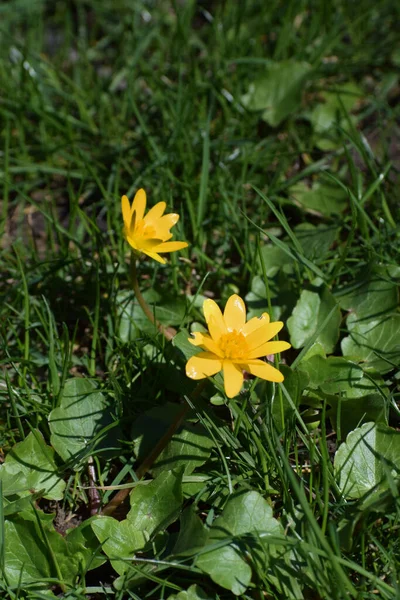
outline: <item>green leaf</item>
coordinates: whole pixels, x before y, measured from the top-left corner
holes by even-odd
[[[316,333],[317,335],[313,342],[319,342],[327,354],[332,352],[339,338],[339,329],[341,318],[340,310],[333,296],[327,287],[322,284],[321,280],[317,279],[312,282],[312,290],[303,290],[290,318],[288,319],[287,324],[290,335],[290,340],[294,348],[300,348],[306,345]],[[323,329],[321,329],[323,324],[330,312],[336,305],[336,308],[328,322]]]
[[[343,355],[354,360],[360,361],[366,366],[375,370],[385,373],[400,365],[400,315],[394,315],[391,317],[363,322],[358,319],[357,315],[353,314],[347,318],[347,324],[350,335],[342,340],[341,344]]]
[[[266,275],[270,278],[274,277],[282,268],[283,273],[289,274],[293,272],[293,267],[294,261],[282,248],[268,243],[261,248],[261,253]],[[265,288],[265,282],[264,284],[264,290]]]
[[[155,325],[149,321],[131,292],[123,291],[118,293],[116,303],[119,322],[118,332],[120,337],[123,342],[136,339],[143,332],[151,335],[157,331]],[[161,293],[153,289],[149,289],[142,295],[152,310],[157,320],[162,324],[166,326],[172,325],[177,326],[181,326],[186,314],[186,299],[181,297],[173,297],[164,292]]]
[[[204,592],[200,586],[195,584],[190,586],[187,590],[182,591],[177,594],[174,594],[168,597],[168,600],[215,600],[215,596],[211,596]]]
[[[301,96],[305,81],[311,70],[311,65],[304,62],[298,62],[291,60],[277,62],[272,62],[268,65],[266,74],[250,84],[248,91],[241,99],[244,106],[251,111],[262,111],[262,117],[267,123],[273,127],[277,126],[286,118],[300,107],[301,100]]]
[[[158,530],[164,529],[178,518],[183,499],[181,485],[182,473],[170,472],[165,472],[149,483],[139,484],[133,489],[130,496],[131,508],[126,519],[120,522],[111,517],[99,517],[92,521],[91,526],[97,538],[102,544],[102,549],[109,558],[114,569],[121,575],[130,570],[130,563],[136,552],[143,550],[150,539]]]
[[[85,571],[91,570],[100,567],[105,561],[105,559],[101,552],[101,548],[98,540],[93,531],[92,524],[98,517],[94,516],[82,522],[78,526],[67,530],[65,539],[67,543],[70,553],[76,554],[79,552],[82,558],[81,563],[84,567]]]
[[[299,370],[307,374],[309,380],[308,387],[312,390],[319,390],[330,406],[329,416],[333,426],[343,437],[364,421],[386,422],[387,414],[386,402],[387,390],[382,379],[366,375],[360,366],[341,357],[333,357],[325,358],[319,355],[315,355],[300,363]]]
[[[185,475],[192,473],[195,468],[202,465],[209,458],[214,442],[204,427],[198,423],[185,422],[178,432],[174,434],[171,440],[158,457],[151,469],[152,474],[156,476],[166,470],[176,470],[182,468]],[[183,409],[179,405],[168,403],[164,406],[151,409],[139,417],[135,422],[132,429],[132,436],[135,446],[135,452],[139,460],[143,460],[150,452],[172,424],[177,415]]]
[[[61,400],[60,406],[51,412],[48,419],[51,433],[51,442],[54,448],[64,461],[74,460],[77,464],[81,458],[90,454],[94,449],[105,448],[111,444],[115,446],[117,439],[116,433],[113,429],[102,436],[101,431],[113,423],[108,403],[104,395],[98,390],[95,382],[89,379],[75,378],[66,381]]]
[[[38,430],[34,430],[27,436],[25,440],[16,444],[11,450],[7,456],[4,464],[0,466],[0,478],[3,482],[4,495],[28,495],[43,490],[43,497],[53,500],[62,500],[65,483],[57,473],[57,468],[54,459],[54,452],[52,448],[46,445],[42,435]]]
[[[345,443],[340,446],[335,456],[334,467],[339,480],[339,485],[346,497],[351,498],[359,498],[375,488],[377,492],[381,492],[389,487],[392,480],[399,477],[400,471],[400,432],[381,424],[367,423],[349,434]]]
[[[325,261],[330,249],[336,240],[338,236],[339,231],[337,227],[333,225],[322,224],[322,223],[315,226],[310,223],[302,223],[293,229],[295,234],[303,249],[304,255],[309,259],[318,262]]]
[[[354,108],[357,102],[362,95],[362,91],[354,82],[349,82],[344,84],[332,91],[321,92],[320,96],[322,101],[307,115],[314,130],[316,145],[322,150],[328,150],[335,149],[341,142],[337,127],[338,126],[345,130],[349,130],[349,124],[345,116],[348,113]]]
[[[172,552],[174,555],[179,554],[192,554],[196,552],[196,550],[204,546],[208,536],[208,531],[201,520],[196,513],[193,505],[189,505],[182,513],[180,519],[180,528],[179,535]]]
[[[82,555],[77,551],[72,552],[64,538],[53,529],[52,525],[43,521],[43,527],[39,528],[37,520],[32,513],[33,518],[26,519],[19,516],[14,516],[6,519],[4,524],[5,534],[5,572],[9,585],[16,586],[33,581],[40,582],[49,577],[58,578],[59,573],[64,583],[72,583],[81,569]]]
[[[374,268],[371,272],[361,273],[359,279],[355,281],[347,292],[338,297],[338,302],[343,309],[357,314],[358,318],[376,319],[387,313],[394,311],[398,306],[398,295],[397,284],[388,273],[387,268]]]
[[[396,282],[392,281],[385,268],[380,268],[374,270],[362,279],[346,294],[339,298],[341,306],[347,310],[351,311],[346,321],[349,336],[344,338],[341,343],[342,351],[344,356],[363,363],[368,367],[384,373],[400,364],[400,315],[396,312],[398,307],[398,294]]]
[[[135,524],[126,519],[120,522],[113,518],[105,516],[96,518],[92,521],[91,526],[96,536],[102,545],[102,549],[111,560],[111,564],[118,574],[122,575],[130,569],[130,562],[137,552],[144,548],[149,539],[149,535],[144,531],[139,531]]]
[[[266,550],[269,544],[267,538],[260,538],[261,533],[273,535],[278,535],[282,533],[282,528],[278,521],[272,517],[272,509],[261,495],[254,491],[234,495],[229,498],[221,515],[216,519],[211,528],[205,549],[209,546],[210,550],[199,555],[196,564],[199,568],[211,576],[214,582],[238,595],[243,594],[251,581],[252,573],[251,563],[253,554],[259,546]],[[245,535],[247,539],[246,544],[234,538]],[[250,553],[249,546],[253,549]]]
[[[325,216],[329,216],[339,214],[348,206],[348,199],[346,191],[340,187],[335,185],[323,183],[315,183],[311,188],[305,183],[301,181],[289,189],[290,197],[297,203],[310,212],[319,213]]]
[[[199,349],[189,342],[190,334],[189,330],[182,330],[177,333],[172,340],[173,346],[179,349],[183,354],[186,360],[187,360],[199,352]]]
[[[162,528],[164,529],[178,518],[183,503],[182,484],[182,471],[178,472],[174,471],[164,471],[150,483],[146,485],[140,485],[133,489],[130,496],[130,501],[131,507],[127,517],[134,529],[144,532],[150,536],[151,535]]]
[[[272,305],[270,311],[268,304],[266,286],[261,276],[256,275],[252,280],[251,285],[251,290],[245,297],[246,305],[248,309],[247,318],[248,320],[256,316],[261,316],[264,312],[268,312],[271,321],[277,321],[281,315],[282,311],[280,306]],[[270,299],[274,299],[275,295],[272,289],[270,289]]]

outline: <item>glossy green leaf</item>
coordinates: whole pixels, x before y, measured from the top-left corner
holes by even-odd
[[[150,470],[155,477],[164,471],[182,469],[185,475],[192,473],[195,468],[202,465],[209,458],[214,442],[204,427],[199,423],[193,423],[186,421],[174,435],[171,440],[161,453]],[[132,437],[135,447],[135,452],[139,460],[143,460],[167,431],[177,415],[182,411],[182,406],[168,403],[162,407],[158,407],[151,409],[139,417],[135,422],[132,429]]]
[[[189,505],[182,513],[180,519],[180,529],[178,538],[173,549],[173,554],[193,554],[198,549],[205,545],[208,535],[208,531],[199,517],[196,513],[193,505]]]
[[[327,353],[332,353],[339,337],[339,329],[341,318],[340,309],[328,288],[322,284],[320,280],[315,280],[311,289],[303,290],[290,318],[288,319],[287,324],[290,335],[290,340],[294,348],[300,348],[304,346],[316,335],[314,342],[319,342]],[[334,307],[335,309],[327,324],[323,325],[330,312]]]
[[[279,62],[272,62],[268,65],[266,74],[250,84],[248,91],[242,98],[243,105],[250,111],[262,111],[262,117],[267,123],[273,127],[277,126],[286,118],[300,107],[302,91],[306,80],[311,70],[311,66],[307,63],[303,62],[297,62],[293,60],[288,60]]]
[[[124,342],[135,339],[143,332],[153,334],[157,331],[155,325],[149,321],[131,292],[121,291],[117,297],[117,307],[119,322],[118,332],[120,339]],[[147,303],[154,312],[156,319],[162,324],[166,326],[172,325],[177,326],[181,326],[186,314],[186,299],[179,297],[173,297],[165,293],[160,293],[153,289],[148,289],[143,295]]]
[[[385,314],[394,311],[398,306],[398,296],[397,283],[389,274],[385,268],[375,268],[374,270],[361,273],[359,278],[353,283],[349,287],[348,291],[338,297],[338,302],[343,309],[357,314],[359,318],[376,319]]]
[[[78,526],[68,529],[67,529],[65,538],[70,552],[75,554],[79,552],[81,556],[81,565],[84,566],[85,571],[88,571],[97,568],[103,564],[105,560],[101,547],[92,527],[92,523],[99,517],[95,516],[81,522]]]
[[[309,360],[305,360],[300,363],[299,370],[307,375],[309,381],[308,386],[311,390],[319,390],[320,396],[328,401],[329,414],[333,427],[342,437],[365,421],[386,422],[387,416],[387,390],[382,379],[366,375],[359,365],[340,357],[333,357],[325,358],[320,355],[314,355]]]
[[[69,545],[61,534],[56,532],[51,524],[44,521],[41,529],[39,526],[32,510],[28,519],[16,515],[6,519],[4,524],[5,538],[5,572],[9,585],[16,586],[34,581],[40,582],[47,578],[52,577],[58,579],[60,574],[63,583],[72,583],[85,564],[83,555],[75,545]]]
[[[182,330],[177,333],[172,340],[173,346],[180,350],[184,356],[187,361],[191,356],[193,356],[199,352],[199,349],[189,342],[190,334],[189,330]]]
[[[347,318],[347,324],[350,335],[342,340],[342,351],[344,356],[361,362],[366,366],[381,372],[385,373],[400,365],[400,314],[376,320],[364,321],[360,320],[357,315],[353,314]]]
[[[278,521],[272,517],[272,509],[266,501],[258,492],[252,491],[231,496],[227,502],[220,517],[216,519],[210,530],[206,547],[210,547],[210,550],[199,555],[196,565],[210,576],[219,585],[230,590],[236,595],[243,594],[251,581],[252,575],[251,563],[252,559],[252,554],[258,546],[266,550],[268,543],[267,537],[261,538],[260,534],[278,535],[282,533],[282,528]],[[247,543],[240,542],[234,538],[246,535]]]
[[[109,404],[105,396],[98,390],[95,382],[89,379],[79,378],[74,378],[66,381],[62,396],[60,405],[49,414],[49,423],[51,434],[51,443],[64,462],[73,459],[77,464],[81,457],[88,456],[95,448],[114,447],[117,443],[117,436],[113,428],[108,432],[100,433],[106,428],[113,423]]]
[[[391,481],[400,477],[400,432],[382,424],[366,423],[363,426],[349,433],[345,443],[340,446],[335,456],[334,465],[341,489],[347,498],[359,498],[373,489],[380,492],[389,487]]]
[[[118,521],[114,518],[105,516],[103,517],[98,517],[90,524],[102,547],[103,552],[111,559],[111,563],[114,569],[121,575],[128,571],[130,566],[130,562],[137,552],[144,548],[149,539],[149,535],[144,531],[138,530],[135,524],[126,519],[122,521]]]
[[[131,507],[127,517],[128,520],[135,529],[144,532],[150,536],[157,530],[164,529],[178,518],[182,505],[183,500],[182,487],[182,471],[164,471],[150,483],[146,485],[140,485],[133,489],[130,495],[130,501]]]
[[[353,360],[363,362],[368,368],[373,368],[383,373],[390,371],[393,367],[400,365],[400,316],[398,312],[398,294],[396,282],[392,280],[385,268],[376,269],[359,280],[348,293],[339,298],[341,306],[350,312],[346,322],[349,334],[341,343],[343,355]]]
[[[3,482],[4,495],[26,495],[42,491],[45,498],[53,500],[60,500],[63,496],[63,492],[66,484],[58,474],[54,458],[54,452],[52,448],[46,445],[42,435],[39,431],[34,430],[27,436],[25,440],[16,444],[11,450],[7,456],[4,464],[0,466],[0,478]]]
[[[168,597],[168,600],[215,600],[215,596],[211,596],[202,590],[200,586],[196,585],[192,585],[186,590],[182,591],[177,594],[174,594]]]

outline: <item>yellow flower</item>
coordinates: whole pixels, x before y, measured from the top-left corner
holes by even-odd
[[[139,189],[135,196],[131,206],[127,196],[125,194],[121,199],[124,224],[124,236],[135,252],[144,253],[155,260],[163,264],[167,261],[158,253],[173,252],[182,249],[188,246],[187,242],[169,241],[172,237],[170,230],[179,220],[179,215],[174,213],[163,215],[167,204],[164,202],[159,202],[145,214],[146,204],[146,194],[143,189]]]
[[[226,394],[230,399],[237,395],[242,387],[244,370],[260,378],[275,382],[282,382],[284,378],[281,372],[259,358],[283,351],[291,347],[289,343],[282,341],[270,341],[283,327],[283,322],[270,322],[269,315],[265,313],[259,318],[255,317],[246,322],[246,308],[243,300],[237,295],[232,295],[228,300],[223,314],[216,303],[210,299],[204,300],[203,309],[210,335],[197,332],[188,340],[205,351],[190,358],[186,366],[186,373],[188,377],[197,380],[214,375],[222,370],[224,377],[224,385]]]

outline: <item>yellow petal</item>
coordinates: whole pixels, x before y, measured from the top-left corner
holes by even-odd
[[[271,339],[281,330],[283,326],[283,322],[262,323],[261,321],[261,325],[247,336],[246,337],[246,342],[248,346],[250,351],[252,351],[259,347],[263,344]]]
[[[216,302],[211,299],[206,299],[203,304],[203,310],[210,334],[214,341],[218,342],[221,336],[227,332],[226,326],[221,311]]]
[[[274,341],[272,342],[267,342],[263,344],[254,350],[253,350],[248,354],[248,358],[253,359],[278,353],[287,350],[292,346],[290,344],[284,341]]]
[[[146,194],[144,189],[139,189],[135,195],[131,208],[132,212],[136,212],[136,223],[142,220],[145,212],[146,204]]]
[[[169,228],[170,229],[178,222],[179,218],[179,214],[173,213],[169,213],[169,214],[162,216],[159,220],[157,224],[157,228],[159,226],[164,228],[165,227]]]
[[[192,379],[197,380],[214,375],[222,369],[222,363],[220,359],[211,352],[203,352],[190,358],[186,365],[186,375]]]
[[[130,245],[134,250],[142,250],[140,249],[139,249],[135,238],[129,235],[126,235],[126,239]]]
[[[166,264],[166,259],[165,259],[155,252],[153,252],[149,250],[141,249],[142,252],[151,258],[162,264]]]
[[[148,238],[136,236],[132,236],[135,237],[138,248],[144,251],[159,252],[159,246],[163,243],[161,239],[155,238]]]
[[[124,224],[126,229],[129,229],[131,220],[131,206],[128,197],[124,194],[121,199],[121,205]]]
[[[249,372],[253,375],[260,378],[265,380],[279,383],[283,381],[284,377],[281,372],[269,364],[263,361],[259,360],[250,360],[246,365],[244,364],[241,365],[245,370]]]
[[[228,300],[225,307],[224,314],[224,319],[228,330],[235,330],[240,331],[244,325],[246,321],[246,309],[244,301],[238,295],[234,294]]]
[[[154,206],[150,209],[144,218],[146,224],[159,220],[162,216],[164,212],[166,207],[166,203],[164,202],[159,202]]]
[[[158,252],[173,252],[187,247],[189,243],[185,242],[174,241],[172,242],[164,242],[156,246],[155,246],[154,250]]]
[[[255,317],[249,320],[244,326],[242,330],[243,334],[247,336],[262,325],[268,323],[269,323],[270,319],[268,313],[263,313],[261,317]]]
[[[243,383],[243,372],[241,368],[237,365],[230,361],[226,360],[223,363],[224,385],[226,395],[231,398],[239,394]]]
[[[195,332],[191,335],[195,336],[192,338],[188,338],[188,341],[195,346],[201,347],[209,351],[218,356],[222,357],[223,355],[218,346],[212,338],[199,332]]]

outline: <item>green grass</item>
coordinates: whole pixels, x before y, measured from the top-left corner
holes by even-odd
[[[203,598],[340,599],[397,598],[399,594],[400,454],[399,431],[399,206],[399,6],[393,0],[349,2],[163,2],[116,0],[57,2],[14,0],[0,5],[0,343],[0,444],[6,463],[0,467],[2,490],[0,541],[0,593],[4,598],[197,599]],[[294,346],[282,355],[283,386],[249,379],[238,398],[228,402],[219,376],[209,381],[197,399],[191,397],[195,385],[185,375],[187,330],[204,323],[201,307],[206,296],[223,305],[233,292],[242,295],[252,316],[267,311],[286,324],[280,335]],[[141,286],[162,322],[180,330],[173,343],[165,341],[138,309],[129,286],[129,249],[122,235],[121,194],[132,195],[144,186],[150,206],[162,200],[181,217],[173,237],[189,241],[189,248],[172,255],[165,267],[148,259],[140,262]],[[138,484],[135,470],[151,452],[175,416],[188,402],[191,407],[185,423],[151,471]],[[90,517],[93,470],[103,507],[113,498],[116,486],[135,485],[130,504],[113,517]],[[72,417],[64,402],[72,397],[81,412]],[[239,582],[250,569],[248,586]],[[151,526],[141,514],[153,514]],[[78,435],[73,422],[83,422]],[[356,477],[345,468],[352,462]]]

